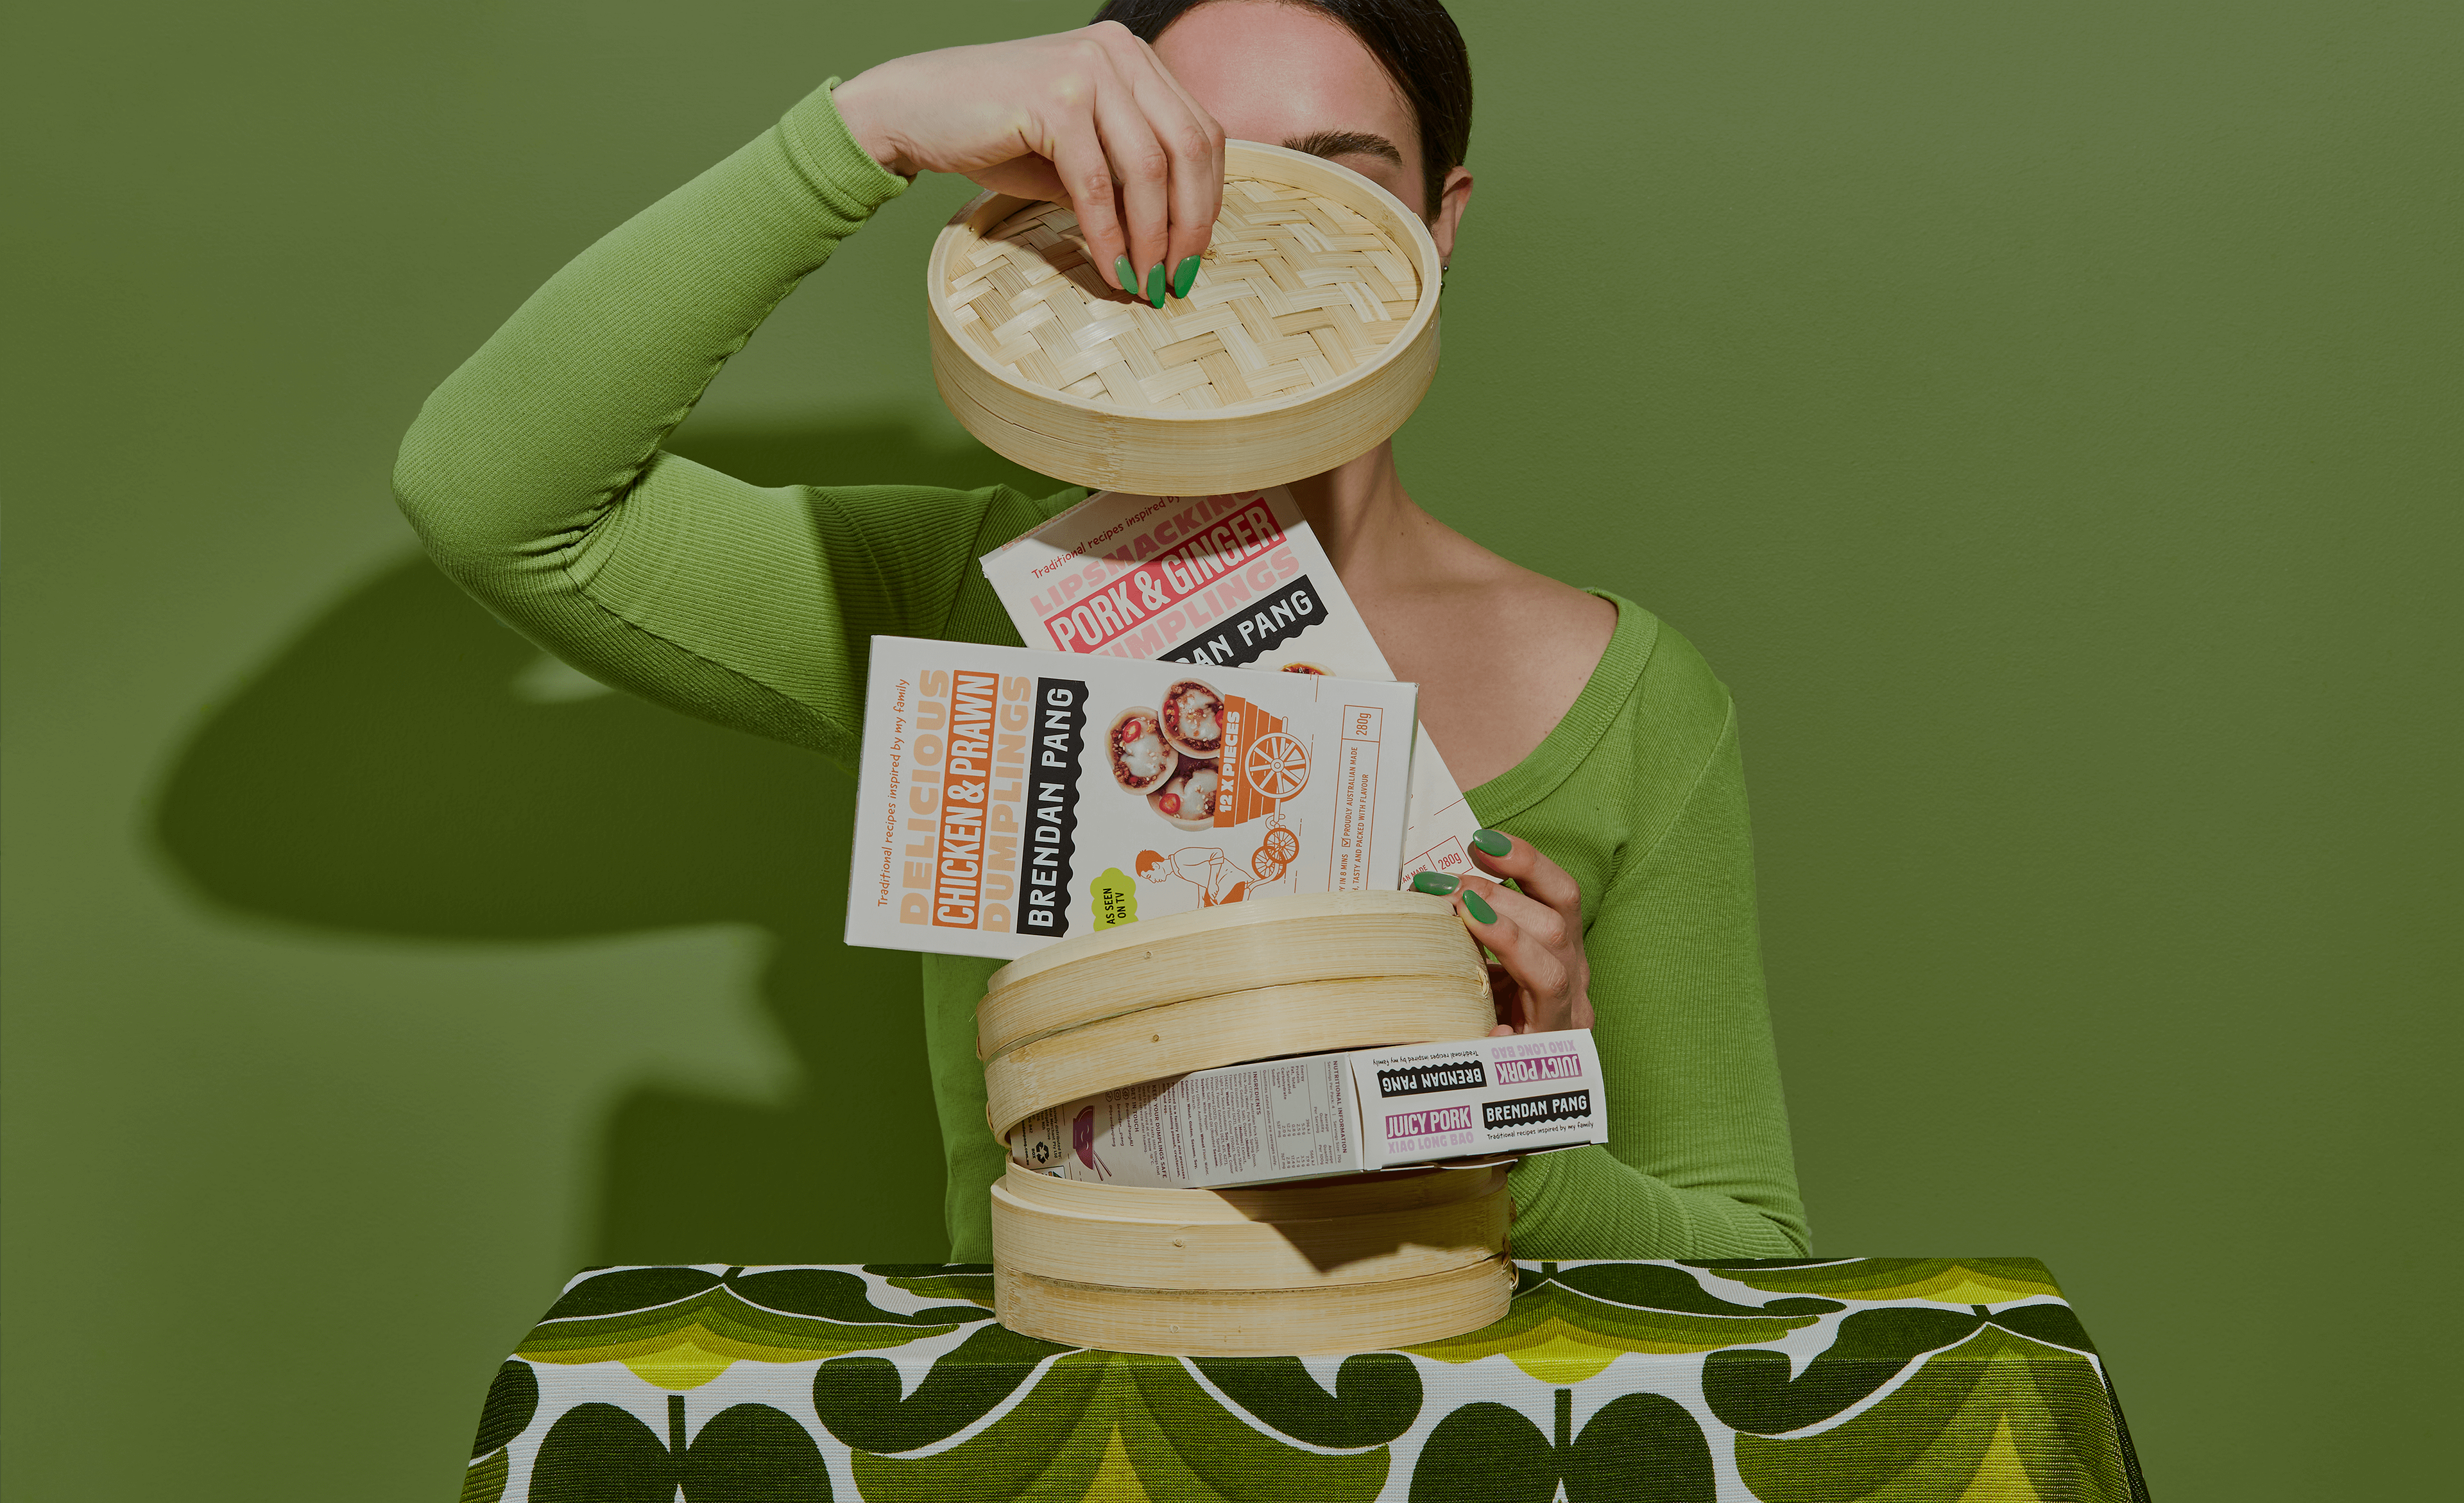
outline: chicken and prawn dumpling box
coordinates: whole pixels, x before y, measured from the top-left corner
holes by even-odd
[[[1221,1067],[1108,1092],[1028,1116],[1008,1135],[1012,1160],[1031,1170],[1071,1180],[1145,1186],[1212,1188],[1427,1165],[1453,1160],[1524,1154],[1608,1141],[1597,1054],[1589,1030],[1564,1030],[1354,1050]]]
[[[846,941],[869,946],[1015,960],[1048,942],[1125,923],[1271,895],[1396,888],[1398,882],[1414,737],[1417,686],[1316,675],[1208,671],[1182,664],[880,635],[871,641]]]

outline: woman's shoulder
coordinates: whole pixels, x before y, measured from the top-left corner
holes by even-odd
[[[1617,636],[1619,609],[1616,602],[1595,591],[1579,588],[1516,564],[1476,544],[1468,544],[1450,561],[1452,608],[1502,629],[1494,637],[1513,661],[1509,670],[1515,676],[1562,682],[1569,702],[1588,680]]]
[[[1618,614],[1617,631],[1602,660],[1603,668],[1625,667],[1632,684],[1626,696],[1637,718],[1662,726],[1683,723],[1718,733],[1725,726],[1732,708],[1731,693],[1695,644],[1676,627],[1628,597],[1600,588],[1589,592],[1612,605]]]
[[[1525,646],[1517,671],[1535,679],[1556,681],[1565,715],[1579,711],[1629,720],[1628,733],[1665,735],[1680,727],[1717,736],[1731,713],[1730,692],[1694,643],[1666,620],[1617,590],[1571,585],[1502,560],[1467,592],[1465,602],[1484,619],[1508,626]]]

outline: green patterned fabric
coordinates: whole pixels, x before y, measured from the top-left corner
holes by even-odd
[[[1486,1330],[1401,1351],[1322,1358],[1185,1359],[1075,1349],[1015,1335],[991,1319],[991,1272],[982,1265],[618,1268],[580,1274],[500,1371],[487,1397],[461,1503],[2144,1503],[2147,1496],[2111,1383],[2088,1337],[2042,1264],[2027,1259],[1526,1263],[1509,1315]]]

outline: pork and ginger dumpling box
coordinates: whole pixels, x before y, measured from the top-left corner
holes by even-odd
[[[872,638],[846,941],[858,945],[1011,959],[1070,935],[1256,897],[1397,886],[1415,733],[1416,686],[1313,674],[1228,672],[1184,664],[880,635]]]
[[[1079,654],[1159,658],[1196,667],[1235,668],[1385,680],[1396,676],[1287,488],[1235,495],[1157,497],[1101,492],[982,558],[981,567],[1027,647]],[[1402,871],[1470,871],[1469,845],[1480,825],[1424,728],[1415,741]]]

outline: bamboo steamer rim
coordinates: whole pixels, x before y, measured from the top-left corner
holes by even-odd
[[[1265,898],[1126,925],[1059,941],[996,971],[977,1007],[979,1057],[986,1059],[1067,1029],[1201,996],[1309,982],[1407,976],[1465,979],[1485,989],[1486,970],[1449,901],[1418,893],[1355,892]]]
[[[1456,1164],[1221,1188],[1155,1187],[1074,1181],[1038,1173],[1011,1160],[995,1186],[1022,1205],[1089,1219],[1180,1225],[1316,1220],[1331,1214],[1365,1213],[1456,1203],[1487,1194],[1504,1183],[1511,1157],[1491,1156]]]
[[[1146,1289],[1241,1290],[1371,1284],[1443,1271],[1505,1253],[1512,1209],[1504,1173],[1492,1173],[1476,1196],[1294,1219],[1166,1221],[1104,1217],[1030,1203],[998,1181],[991,1188],[991,1232],[996,1264],[1043,1277]]]
[[[1181,1357],[1311,1356],[1379,1351],[1446,1339],[1493,1324],[1507,1315],[1518,1278],[1512,1262],[1501,1255],[1441,1271],[1385,1282],[1262,1290],[1146,1290],[1050,1279],[994,1264],[995,1312],[1001,1324],[1018,1333],[1076,1347]]]
[[[1158,918],[1141,920],[1058,940],[1000,967],[987,982],[988,995],[1048,972],[1121,951],[1149,948],[1198,935],[1277,923],[1297,916],[1366,917],[1453,912],[1448,900],[1408,890],[1362,890],[1335,893],[1285,895],[1211,907]]]
[[[1492,1027],[1495,1007],[1484,974],[1477,980],[1419,977],[1349,979],[1262,987],[1163,1005],[1053,1033],[993,1057],[984,1066],[987,1121],[999,1140],[1030,1116],[1104,1092],[1248,1061],[1474,1037]],[[1374,997],[1387,1006],[1370,1014],[1363,1005]]]
[[[1371,220],[1383,236],[1411,258],[1416,280],[1413,308],[1398,331],[1372,358],[1329,381],[1316,383],[1297,395],[1285,393],[1213,409],[1184,409],[1098,402],[1055,387],[1025,381],[985,353],[968,334],[950,301],[950,259],[959,246],[978,240],[1040,201],[988,191],[961,206],[937,237],[928,260],[928,298],[935,330],[979,371],[1009,389],[1100,421],[1124,417],[1200,428],[1226,419],[1280,410],[1288,412],[1372,380],[1416,343],[1436,320],[1442,268],[1427,225],[1377,183],[1326,159],[1263,143],[1228,139],[1224,144],[1225,181],[1257,180],[1299,188],[1334,201]],[[1363,452],[1387,435],[1381,434],[1362,446]]]

